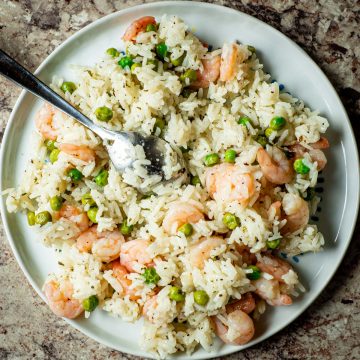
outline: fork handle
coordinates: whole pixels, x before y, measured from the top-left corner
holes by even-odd
[[[0,48],[0,74],[19,85],[33,94],[51,104],[71,117],[75,119],[104,139],[112,138],[109,132],[93,123],[93,122],[55,92],[44,83],[26,69],[3,51]]]

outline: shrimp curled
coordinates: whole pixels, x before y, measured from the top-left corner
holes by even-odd
[[[205,218],[203,214],[196,206],[185,202],[177,201],[169,204],[169,209],[164,218],[163,223],[163,227],[168,234],[176,234],[177,230],[183,225],[187,223],[195,223]]]
[[[132,22],[128,28],[126,30],[123,36],[123,40],[126,41],[134,41],[138,34],[145,31],[147,25],[151,24],[156,25],[156,21],[154,17],[150,16],[144,16]]]
[[[97,230],[97,226],[93,226],[81,234],[78,238],[76,244],[77,248],[82,252],[90,252],[99,260],[107,263],[119,258],[121,246],[125,241],[124,237],[119,230],[98,232]]]
[[[73,294],[73,289],[71,284],[69,281],[65,281],[60,287],[60,284],[54,280],[51,280],[44,284],[44,292],[48,302],[50,308],[57,316],[64,317],[69,319],[73,319],[79,316],[84,310],[79,300],[72,298]]]

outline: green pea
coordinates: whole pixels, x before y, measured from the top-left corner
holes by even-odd
[[[253,46],[249,45],[247,46],[248,50],[252,53],[255,53],[256,52],[256,48]]]
[[[182,232],[185,236],[191,236],[193,232],[193,227],[190,223],[186,223],[179,227],[178,231]]]
[[[225,225],[231,230],[233,230],[240,225],[240,221],[238,217],[233,214],[226,212],[224,215],[222,220]]]
[[[98,305],[99,304],[99,300],[97,296],[95,295],[91,295],[91,296],[84,300],[83,300],[82,304],[85,311],[90,312],[94,311]]]
[[[90,193],[87,193],[83,195],[81,199],[82,204],[85,206],[85,205],[89,205],[90,207],[96,205],[96,203],[92,197]]]
[[[274,239],[276,240],[267,241],[266,243],[268,248],[270,249],[274,249],[278,248],[279,244],[280,246],[281,239]]]
[[[110,48],[106,50],[106,53],[112,57],[115,58],[115,57],[119,57],[120,54],[118,50],[114,48]]]
[[[98,207],[93,207],[91,208],[87,211],[87,215],[91,222],[96,224],[97,222],[96,215],[97,217]]]
[[[224,158],[224,161],[228,163],[235,163],[235,159],[237,155],[236,151],[232,149],[227,149],[229,150],[226,150]]]
[[[64,93],[69,92],[71,95],[76,89],[76,85],[72,82],[63,82],[60,88]]]
[[[201,184],[201,182],[199,176],[192,176],[191,179],[191,184],[195,186],[198,184],[202,185]]]
[[[145,31],[147,32],[156,31],[157,29],[156,25],[154,24],[148,24],[146,27]]]
[[[269,137],[277,130],[272,129],[274,128],[268,127],[265,131],[265,135],[267,138],[271,138]]]
[[[182,292],[180,288],[175,286],[172,286],[169,290],[169,298],[177,302],[181,302],[185,300],[185,296]]]
[[[163,60],[166,57],[167,53],[167,45],[163,42],[156,45],[156,52],[159,58]]]
[[[122,234],[127,236],[130,235],[133,230],[134,225],[129,225],[127,219],[125,219],[121,225],[120,228],[120,230]]]
[[[96,118],[100,121],[102,121],[107,122],[111,120],[113,116],[113,111],[109,108],[105,106],[104,106],[96,109],[95,112]]]
[[[59,211],[62,206],[63,200],[63,198],[59,196],[55,196],[50,199],[50,205],[51,209],[55,211]]]
[[[126,56],[122,57],[118,62],[118,66],[119,64],[124,70],[127,67],[131,68],[131,67],[133,63],[132,57],[128,56]]]
[[[58,158],[60,151],[59,149],[54,149],[50,152],[49,157],[49,159],[51,163],[57,162]]]
[[[134,73],[135,69],[141,67],[141,64],[139,63],[136,63],[132,64],[130,71],[131,69],[131,73]]]
[[[182,64],[184,59],[186,55],[186,53],[183,53],[181,56],[175,59],[174,60],[171,56],[170,59],[171,63],[175,66],[176,66],[176,67],[181,65]]]
[[[315,188],[311,187],[309,187],[306,192],[306,196],[303,198],[307,201],[310,201],[315,197],[316,193]]]
[[[49,211],[44,211],[35,215],[35,223],[40,225],[42,226],[51,221],[52,221],[52,217]]]
[[[68,175],[72,180],[72,181],[76,183],[80,181],[83,177],[83,175],[78,169],[74,168],[68,171]]]
[[[245,124],[250,123],[251,125],[251,120],[250,118],[246,116],[241,116],[243,117],[240,117],[238,121],[237,120],[238,124],[239,124],[246,127],[247,125]]]
[[[285,126],[286,122],[286,121],[283,117],[277,116],[274,116],[270,122],[270,127],[275,130],[279,130],[283,128]]]
[[[251,265],[246,269],[251,270],[252,270],[252,273],[247,273],[246,275],[248,279],[253,280],[257,280],[259,279],[261,275],[261,271],[260,270],[257,266],[253,265]]]
[[[209,167],[213,166],[219,163],[220,162],[220,158],[218,154],[214,153],[213,153],[205,156],[203,160],[205,165]]]
[[[268,142],[266,136],[260,135],[258,135],[255,139],[255,141],[259,143],[262,147],[265,147],[266,146]]]
[[[198,290],[193,293],[194,301],[199,305],[204,306],[208,303],[209,299],[209,297],[207,293],[203,290]]]
[[[28,211],[27,213],[27,217],[28,225],[31,226],[35,225],[36,221],[35,220],[35,213],[31,211]]]
[[[45,143],[45,145],[48,151],[50,152],[57,148],[55,144],[55,141],[53,140],[46,140]]]
[[[197,73],[196,71],[192,69],[189,69],[184,72],[184,73],[180,75],[180,81],[185,82],[188,78],[190,83],[196,81],[197,79]]]
[[[297,159],[296,159],[293,165],[295,171],[299,174],[305,174],[309,173],[310,169],[310,168],[303,163],[303,159],[301,158]]]
[[[102,186],[102,187],[108,184],[108,171],[104,169],[103,168],[95,178],[95,182],[98,186]]]

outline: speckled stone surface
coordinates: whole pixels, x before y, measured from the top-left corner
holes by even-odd
[[[350,117],[356,134],[360,137],[360,42],[359,37],[360,15],[360,3],[356,0],[249,0],[229,1],[212,1],[240,10],[256,17],[275,27],[294,40],[313,58],[329,77],[342,99]],[[360,359],[360,226],[358,222],[352,242],[343,262],[333,279],[313,305],[292,324],[271,338],[251,348],[227,357],[227,359]],[[139,359],[107,348],[86,337],[53,315],[25,279],[7,243],[4,231],[0,227],[0,359]],[[48,54],[72,34],[91,22],[109,13],[144,2],[135,0],[114,1],[96,0],[86,1],[0,0],[0,47],[10,54],[31,70],[35,70]],[[12,108],[20,92],[19,88],[0,77],[0,140]]]

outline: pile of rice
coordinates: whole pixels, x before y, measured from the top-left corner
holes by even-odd
[[[86,163],[60,151],[57,162],[51,163],[42,137],[35,133],[31,160],[20,185],[15,189],[6,190],[8,211],[48,211],[54,213],[49,204],[50,197],[61,195],[67,202],[87,211],[81,201],[83,194],[90,193],[98,207],[97,219],[98,231],[115,230],[125,219],[135,227],[127,240],[142,239],[152,242],[147,251],[154,260],[154,266],[160,278],[157,307],[151,310],[151,321],[145,320],[140,343],[144,349],[162,358],[178,351],[192,352],[199,344],[209,352],[214,340],[214,332],[209,316],[220,314],[230,299],[240,299],[241,295],[255,289],[247,277],[246,263],[239,261],[235,244],[245,245],[258,256],[267,249],[267,241],[281,238],[280,251],[291,255],[320,250],[325,241],[315,225],[310,224],[287,237],[282,237],[279,230],[283,223],[266,219],[253,207],[260,193],[262,173],[256,161],[256,154],[260,146],[254,139],[258,132],[268,127],[274,115],[286,118],[287,126],[270,139],[279,147],[299,141],[305,145],[317,142],[328,127],[327,120],[288,93],[280,90],[277,81],[273,82],[254,53],[245,44],[238,47],[243,60],[238,66],[236,77],[232,81],[211,83],[209,88],[194,91],[187,97],[182,95],[183,85],[174,71],[180,73],[187,69],[202,70],[202,58],[209,56],[208,50],[189,30],[182,20],[173,16],[162,16],[157,32],[141,32],[135,42],[125,42],[126,53],[142,64],[132,72],[119,66],[118,59],[105,54],[103,60],[92,67],[75,66],[77,89],[71,94],[60,90],[63,79],[55,78],[52,87],[96,123],[110,129],[142,132],[145,136],[153,133],[156,118],[161,117],[167,124],[161,136],[172,145],[182,147],[190,175],[200,177],[201,184],[194,186],[182,178],[172,183],[153,186],[151,195],[145,196],[136,189],[152,185],[136,167],[120,175],[115,171],[99,138],[64,114],[56,113],[54,120],[59,130],[58,143],[70,143],[88,146],[96,151],[96,162]],[[58,271],[51,275],[55,280],[69,279],[73,285],[75,298],[81,301],[92,295],[98,295],[101,309],[125,321],[133,322],[141,318],[143,305],[155,288],[154,284],[146,285],[142,273],[130,273],[129,278],[138,297],[135,301],[122,294],[122,288],[108,268],[91,254],[80,252],[74,244],[78,229],[70,220],[61,219],[42,226],[34,225],[45,245],[54,249],[59,263]],[[223,154],[229,147],[237,151],[236,165],[245,173],[252,173],[256,181],[256,191],[246,207],[235,202],[225,203],[212,199],[205,188],[205,173],[204,156],[211,153]],[[173,201],[183,201],[197,206],[205,215],[205,219],[193,225],[194,231],[190,238],[179,232],[174,235],[167,234],[161,224],[170,205]],[[227,238],[227,244],[213,250],[203,269],[193,268],[189,260],[189,247],[200,239],[218,233]],[[318,173],[314,163],[307,159],[310,172],[306,175],[297,175],[292,183],[274,188],[280,200],[289,192],[304,197],[308,189],[316,186]],[[160,61],[157,70],[147,61],[156,59],[155,46],[160,40],[165,42],[172,54],[179,56],[186,54],[182,65],[167,71]],[[168,298],[169,288],[175,283],[182,287],[186,299],[182,306]],[[301,286],[294,271],[290,271],[284,279],[288,293],[295,295]],[[114,115],[109,123],[99,122],[93,112],[102,105],[111,108]],[[241,225],[229,233],[222,221],[225,212],[231,212],[239,218]],[[74,187],[66,173],[71,163],[84,174],[84,179]],[[205,289],[210,299],[205,307],[194,304],[193,289]],[[102,188],[92,180],[105,165],[109,171],[108,184]],[[248,116],[252,121],[245,126],[239,125],[236,121],[242,116]],[[258,317],[265,309],[264,302],[259,302],[256,311]],[[316,208],[319,198],[315,196],[310,205],[311,210]],[[273,148],[267,145],[270,154]]]

